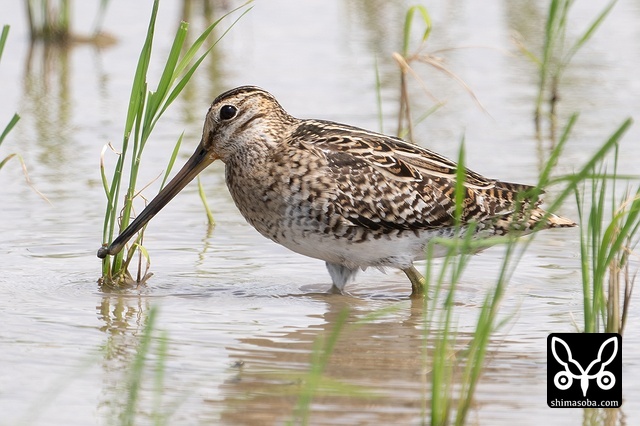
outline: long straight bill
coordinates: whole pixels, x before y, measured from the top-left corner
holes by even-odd
[[[96,254],[100,258],[104,258],[108,255],[115,255],[119,253],[127,242],[142,228],[168,203],[191,181],[203,170],[217,158],[204,148],[202,141],[194,153],[178,173],[174,177],[123,232],[107,247],[101,247]]]

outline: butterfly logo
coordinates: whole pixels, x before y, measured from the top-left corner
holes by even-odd
[[[564,367],[564,370],[557,373],[554,378],[554,385],[561,390],[565,390],[571,387],[574,379],[580,380],[580,384],[584,398],[588,389],[590,380],[595,379],[598,386],[603,390],[609,390],[615,385],[616,379],[613,373],[604,369],[615,359],[618,352],[618,341],[615,336],[608,339],[602,343],[599,349],[597,357],[585,368],[577,361],[573,357],[571,350],[565,341],[554,335],[551,342],[551,347],[553,355],[557,362]],[[613,352],[607,360],[602,360],[605,349],[608,345],[614,345],[609,349]],[[579,375],[573,372],[579,370]],[[561,347],[565,351],[559,350]]]

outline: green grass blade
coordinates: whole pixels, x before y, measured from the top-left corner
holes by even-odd
[[[538,68],[542,68],[542,60],[537,56],[530,50],[528,49],[523,45],[519,43],[518,44],[519,50],[532,62],[538,66]]]
[[[126,406],[120,420],[122,425],[131,426],[135,425],[136,413],[136,409],[143,380],[146,361],[149,354],[152,337],[155,326],[158,309],[153,306],[149,312],[143,332],[136,353],[127,382],[127,390],[128,394]]]
[[[428,38],[432,29],[432,21],[426,7],[421,5],[417,5],[409,8],[406,14],[403,31],[403,46],[402,48],[403,56],[407,57],[409,53],[410,41],[413,23],[413,19],[416,12],[419,13],[425,26],[425,30],[422,35],[421,40],[424,43]]]
[[[159,0],[154,0],[153,7],[145,41],[139,57],[138,63],[135,74],[125,126],[125,135],[128,138],[133,128],[133,124],[137,115],[139,114],[140,104],[146,92],[146,77],[150,61],[152,47]]]
[[[156,91],[150,94],[145,113],[145,121],[143,125],[144,131],[142,137],[142,148],[153,128],[152,122],[158,111],[162,102],[166,97],[173,83],[177,77],[176,73],[176,69],[184,43],[186,39],[188,27],[188,23],[182,21],[174,38],[173,43],[166,61],[165,66],[157,87]]]
[[[168,333],[162,332],[158,340],[156,357],[157,359],[154,371],[154,392],[152,416],[154,425],[157,426],[168,424],[169,416],[167,412],[165,411],[162,397],[166,390],[165,387],[165,375],[167,368],[166,362],[168,355]]]
[[[106,170],[104,162],[104,156],[107,146],[105,145],[102,150],[101,152],[100,159],[100,164],[101,182],[102,182],[106,197],[109,199],[109,195],[111,186],[108,181],[108,179],[106,175]],[[107,209],[111,208],[108,204]]]
[[[592,326],[592,313],[591,309],[592,305],[590,286],[591,280],[589,256],[588,254],[589,242],[588,231],[581,231],[580,236],[581,275],[582,279],[583,297],[583,311],[585,328],[584,331],[588,333],[593,332]],[[576,187],[575,191],[576,199],[576,203],[578,211],[579,222],[581,225],[581,229],[588,229],[586,225],[586,220],[584,213],[583,204],[584,202],[580,195],[580,191]]]
[[[0,145],[2,144],[5,138],[8,134],[10,132],[20,119],[20,116],[16,113],[11,119],[3,131],[0,135]]]
[[[0,60],[1,60],[3,52],[9,32],[10,26],[8,25],[4,25],[0,34]]]
[[[540,62],[539,71],[540,78],[535,107],[535,113],[536,125],[538,125],[541,114],[542,105],[544,97],[545,90],[551,70],[553,52],[556,40],[556,36],[559,17],[558,12],[560,0],[552,0],[550,4],[545,27],[542,55]]]
[[[236,19],[234,21],[214,43],[209,47],[189,69],[179,81],[167,98],[161,110],[159,115],[163,114],[164,112],[177,97],[181,92],[193,75],[203,61],[217,44],[235,25],[243,16],[252,9],[248,8]],[[230,14],[231,12],[223,16],[223,18]],[[211,25],[215,25],[218,21]],[[181,68],[179,64],[177,68]],[[238,9],[237,7],[234,11]]]
[[[192,76],[203,61],[207,56],[211,50],[211,48],[205,52],[178,82],[173,89],[167,98],[155,120],[152,124],[153,126],[157,120],[167,109],[179,95],[190,80]]]
[[[629,236],[633,235],[631,231],[634,227],[637,219],[640,212],[637,198],[626,211],[621,211],[613,217],[612,222],[605,232],[605,239],[609,245],[609,252],[605,260],[606,265],[611,264],[615,257],[621,250],[625,241]],[[636,198],[640,195],[640,194],[636,194]]]
[[[568,63],[578,50],[590,39],[600,26],[608,15],[614,6],[617,2],[617,0],[612,0],[603,10],[596,18],[569,50],[565,57],[563,61],[564,63]]]
[[[200,176],[198,176],[197,179],[198,191],[199,195],[204,207],[208,222],[209,226],[215,226],[215,220],[212,212],[208,204],[205,193],[204,188],[201,182]]]
[[[316,393],[321,382],[322,377],[337,342],[344,328],[349,315],[349,309],[343,309],[338,315],[332,327],[331,331],[327,337],[321,336],[314,342],[312,354],[312,359],[309,371],[304,381],[304,385],[300,392],[299,397],[294,412],[295,420],[290,423],[304,425],[309,423],[310,408],[313,398]]]
[[[179,137],[175,145],[170,158],[168,165],[164,174],[160,189],[164,188],[164,187],[174,165],[178,154],[180,149],[184,134],[184,131]]]
[[[235,12],[245,7],[253,1],[251,0],[233,9],[214,22],[208,27],[204,31],[196,40],[184,55],[176,67],[175,70],[176,75],[180,75],[184,71],[195,56],[197,52],[209,36],[213,29],[224,19]],[[214,44],[218,42],[235,24],[243,15],[253,8],[251,7],[245,10],[232,24]]]
[[[155,93],[157,94],[166,93],[169,88],[175,79],[177,65],[180,59],[180,53],[187,37],[187,32],[189,28],[189,24],[183,21],[178,28],[166,62]],[[160,101],[156,104],[149,102],[150,105],[155,106],[160,105]]]
[[[557,13],[559,6],[560,0],[552,0],[550,4],[547,20],[545,26],[542,62],[543,66],[549,63],[552,53],[555,39],[555,35],[557,30],[558,13]]]
[[[586,176],[590,175],[596,164],[603,159],[606,155],[622,138],[633,122],[632,118],[627,118],[618,128],[599,150],[591,157],[578,173],[563,177],[559,180],[564,180],[569,182],[569,184],[551,204],[547,210],[552,212],[557,210],[567,197],[573,193],[578,184],[584,180]]]
[[[547,160],[538,180],[537,189],[545,188],[550,182],[550,178],[552,170],[556,166],[562,152],[578,119],[578,114],[574,112],[570,117],[564,129],[558,142],[551,152],[548,160]]]
[[[117,197],[119,193],[123,164],[123,159],[121,154],[119,154],[117,159],[113,177],[107,198],[107,207],[105,211],[105,216],[103,230],[103,243],[106,243],[112,240],[116,221],[115,207],[117,203]],[[108,257],[103,261],[108,262]]]
[[[94,37],[98,36],[101,33],[104,20],[106,13],[110,0],[100,0],[100,2],[93,27],[93,33]]]
[[[0,162],[0,170],[13,158],[17,156],[17,154],[13,153],[14,154],[10,154],[1,161]]]

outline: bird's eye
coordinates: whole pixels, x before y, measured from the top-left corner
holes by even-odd
[[[228,120],[233,118],[235,117],[237,113],[237,109],[235,106],[231,105],[225,105],[221,107],[220,112],[220,119],[224,120]]]

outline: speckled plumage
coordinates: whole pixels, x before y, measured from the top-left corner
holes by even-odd
[[[456,164],[434,152],[393,137],[329,121],[294,118],[285,111],[271,94],[257,87],[243,86],[222,94],[212,103],[205,120],[202,142],[194,155],[200,158],[196,171],[187,178],[181,177],[181,183],[144,219],[145,223],[205,166],[219,158],[225,163],[226,182],[236,205],[247,221],[263,235],[296,252],[326,261],[335,288],[342,290],[359,269],[370,267],[392,267],[402,269],[411,279],[414,292],[420,291],[412,261],[424,257],[426,244],[435,236],[454,237],[455,226]],[[465,195],[461,217],[463,231],[472,221],[476,239],[514,232],[525,234],[535,229],[576,226],[571,220],[547,214],[537,206],[541,201],[524,199],[516,203],[516,196],[532,187],[485,178],[470,170],[465,170]],[[447,251],[443,249],[434,253],[440,256]]]

